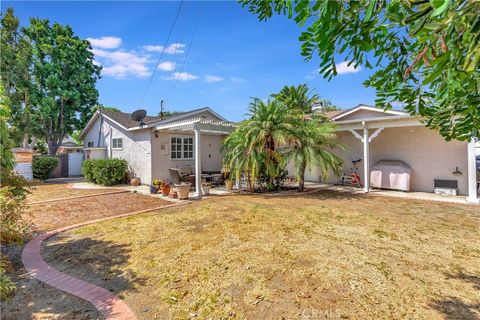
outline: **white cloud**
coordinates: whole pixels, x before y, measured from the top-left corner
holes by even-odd
[[[145,77],[149,76],[151,73],[148,65],[150,61],[148,56],[143,56],[138,54],[133,51],[127,51],[121,50],[109,51],[101,49],[94,49],[91,50],[95,54],[96,64],[100,63],[102,66],[102,74],[106,76],[111,76],[117,78],[124,78],[128,76]]]
[[[175,66],[175,63],[170,61],[163,61],[165,62],[161,62],[158,66],[158,69],[165,71],[170,71],[174,70]]]
[[[347,65],[351,62],[345,61],[338,64],[336,64],[336,70],[338,74],[342,74],[357,73],[361,71],[363,67],[359,66],[356,68],[355,69],[353,62],[351,65]]]
[[[175,80],[184,81],[195,80],[199,78],[198,76],[185,72],[174,72],[171,76],[167,77],[162,77],[162,79],[167,80]]]
[[[96,38],[87,38],[93,48],[114,49],[120,47],[122,40],[121,38],[116,37],[104,36],[106,37]]]
[[[205,80],[208,84],[209,83],[219,82],[224,80],[224,78],[217,76],[211,75],[207,75],[205,76]]]
[[[243,83],[247,81],[246,79],[238,77],[230,77],[230,80],[235,83]]]
[[[185,49],[186,45],[184,44],[178,43],[174,43],[169,45],[169,46],[165,48],[164,52],[168,54],[173,54],[177,53],[178,54],[185,53]],[[149,52],[153,52],[160,53],[162,52],[164,47],[160,45],[146,45],[142,47],[143,49]]]

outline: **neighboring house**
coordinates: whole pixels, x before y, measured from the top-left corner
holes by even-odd
[[[75,152],[82,152],[83,150],[83,145],[79,144],[73,139],[71,137],[67,137],[63,139],[61,146],[57,149],[57,154],[63,154]]]
[[[151,184],[153,179],[165,179],[170,181],[169,168],[176,168],[191,167],[195,174],[199,168],[201,172],[216,171],[221,171],[222,165],[222,158],[221,147],[223,138],[234,129],[232,124],[208,107],[194,110],[162,119],[158,117],[145,117],[142,124],[131,119],[132,114],[105,110],[96,112],[89,121],[79,137],[84,141],[84,153],[86,159],[103,158],[122,158],[127,160],[132,175],[140,178],[143,184]],[[196,185],[198,191],[201,180],[197,178]],[[197,144],[201,148],[196,148]]]
[[[411,180],[411,191],[433,192],[434,188],[434,180],[444,180],[457,181],[459,194],[468,195],[468,200],[472,202],[478,202],[477,188],[475,174],[475,143],[456,141],[447,142],[437,131],[427,128],[420,122],[420,118],[412,116],[404,112],[391,110],[387,111],[379,108],[363,105],[347,110],[331,111],[324,114],[337,124],[338,141],[345,146],[345,151],[339,152],[345,163],[346,172],[350,172],[351,161],[361,159],[359,170],[362,181],[368,187],[369,183],[369,174],[365,175],[365,171],[370,172],[370,168],[381,160],[401,160],[412,168]],[[320,181],[320,170],[312,167],[307,173],[306,180]],[[339,178],[330,173],[324,182],[337,183]],[[363,188],[368,192],[369,188]]]

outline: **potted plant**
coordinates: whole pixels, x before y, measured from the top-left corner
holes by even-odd
[[[227,190],[229,191],[233,189],[233,185],[234,181],[230,179],[230,171],[225,167],[223,168],[222,169],[222,174],[226,189]]]
[[[170,193],[171,187],[171,185],[165,182],[164,182],[162,186],[161,187],[162,196],[163,196],[167,197]]]
[[[226,179],[225,182],[225,186],[227,191],[229,191],[233,189],[233,187],[234,181],[229,179]]]
[[[202,191],[204,195],[208,195],[210,194],[210,190],[212,186],[212,184],[208,182],[203,182],[202,185]]]
[[[150,193],[155,194],[153,193],[157,193],[160,188],[162,187],[163,183],[163,181],[162,180],[154,179],[151,186],[150,187]]]
[[[191,183],[187,183],[183,182],[182,183],[174,185],[178,195],[178,199],[183,200],[188,199],[189,195],[189,192],[191,187]]]

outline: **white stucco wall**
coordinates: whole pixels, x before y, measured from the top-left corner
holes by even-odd
[[[132,131],[128,131],[112,122],[108,118],[104,118],[100,138],[100,147],[106,147],[107,157],[127,159],[129,165],[129,169],[133,176],[140,177],[142,184],[150,184],[152,179],[151,176],[151,158],[150,129]],[[100,119],[97,119],[90,129],[86,134],[84,138],[84,146],[87,146],[88,141],[94,141],[94,147],[98,147],[98,138],[100,126]],[[120,149],[111,149],[111,138],[122,138],[123,147]]]
[[[160,132],[156,138],[152,131],[152,179],[164,179],[171,182],[169,168],[176,168],[188,166],[192,167],[193,172],[195,169],[194,159],[184,160],[170,159],[170,141],[172,136],[179,137],[194,137],[193,133],[184,133]],[[220,150],[224,136],[216,135],[201,134],[202,171],[220,171],[222,167],[222,162],[223,158]],[[164,148],[162,151],[162,144]]]
[[[467,169],[467,143],[458,141],[445,141],[436,131],[421,126],[394,128],[385,128],[370,144],[370,166],[374,165],[380,160],[402,160],[412,168],[411,190],[416,191],[432,192],[434,187],[434,179],[458,180],[459,194],[468,194]],[[351,160],[363,159],[363,143],[349,132],[338,132],[338,141],[346,147],[345,151],[338,152],[344,160],[348,172],[350,172]],[[331,173],[326,181],[330,183],[338,183],[338,178]],[[363,182],[363,162],[360,162],[358,167]],[[452,174],[457,166],[464,175],[456,175]],[[375,131],[371,129],[370,134]]]

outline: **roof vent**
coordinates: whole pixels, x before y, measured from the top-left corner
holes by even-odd
[[[141,109],[134,111],[131,115],[131,119],[135,121],[140,122],[139,124],[140,126],[144,125],[144,123],[143,121],[146,116],[147,113],[146,110],[142,109]]]

